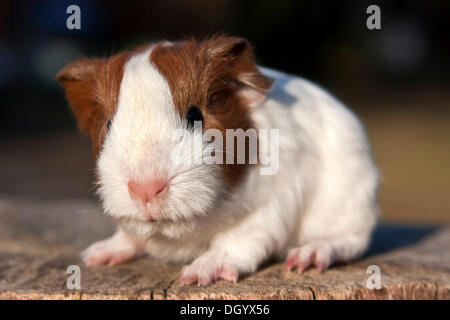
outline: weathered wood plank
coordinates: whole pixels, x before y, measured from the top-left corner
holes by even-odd
[[[210,287],[181,286],[177,280],[180,266],[163,264],[149,259],[142,259],[117,267],[100,267],[88,269],[83,266],[78,256],[79,251],[93,241],[107,236],[113,232],[114,227],[99,211],[96,204],[92,202],[74,201],[50,202],[3,199],[0,203],[0,299],[7,299],[450,299],[450,227],[407,227],[383,225],[377,229],[372,248],[364,258],[347,265],[339,266],[320,274],[315,270],[308,270],[301,276],[294,272],[288,272],[282,263],[273,263],[263,267],[255,274],[242,278],[237,285],[221,281]],[[66,268],[70,265],[79,265],[81,269],[81,290],[69,290],[66,286]],[[366,271],[369,265],[378,265],[381,270],[381,289],[369,289],[366,285],[369,275]]]

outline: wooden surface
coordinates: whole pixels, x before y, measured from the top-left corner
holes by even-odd
[[[96,203],[92,201],[16,200],[10,198],[0,198],[0,298],[5,299],[416,299],[450,299],[450,227],[423,227],[383,225],[376,230],[372,247],[365,257],[348,265],[339,266],[320,274],[315,270],[308,270],[301,276],[294,272],[288,272],[282,263],[273,262],[264,266],[255,274],[242,278],[237,285],[221,281],[209,287],[181,286],[178,281],[178,273],[181,266],[164,264],[145,258],[123,265],[110,268],[106,267],[84,268],[78,256],[79,251],[92,242],[110,235],[115,230],[110,221],[101,215]],[[66,270],[69,265],[79,265],[81,269],[81,290],[69,290],[66,286],[67,274]],[[366,271],[369,265],[378,265],[381,270],[381,289],[368,289],[366,285],[369,275]]]

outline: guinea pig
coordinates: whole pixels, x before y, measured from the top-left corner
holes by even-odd
[[[90,135],[96,160],[96,183],[103,212],[114,220],[119,228],[110,238],[92,244],[80,255],[88,266],[106,264],[111,266],[128,261],[144,254],[163,261],[186,264],[180,272],[180,283],[207,285],[219,279],[236,282],[239,276],[255,272],[260,264],[269,259],[285,259],[288,270],[297,269],[299,273],[310,267],[323,271],[338,262],[346,262],[361,256],[368,246],[379,212],[377,202],[378,172],[373,160],[369,143],[361,123],[349,109],[322,88],[300,77],[258,66],[255,62],[252,47],[245,39],[220,35],[200,40],[166,41],[152,43],[105,58],[83,58],[64,67],[57,76],[65,90],[66,97],[81,131]],[[192,144],[200,140],[200,151],[193,156]],[[243,137],[244,144],[233,143]]]

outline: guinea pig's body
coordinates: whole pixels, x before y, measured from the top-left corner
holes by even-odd
[[[118,263],[129,260],[145,252],[155,258],[167,261],[190,264],[182,269],[180,281],[185,284],[196,283],[206,285],[218,279],[237,281],[239,274],[254,272],[261,263],[271,257],[287,258],[288,267],[297,267],[300,272],[313,265],[323,271],[334,263],[348,261],[362,254],[367,247],[377,218],[377,172],[363,128],[357,119],[348,109],[322,89],[304,79],[254,65],[251,49],[245,41],[237,38],[218,37],[199,42],[159,43],[117,56],[94,67],[87,62],[69,65],[59,75],[81,128],[91,134],[97,159],[99,192],[105,213],[117,221],[119,229],[111,238],[92,244],[83,254],[84,261],[89,265]],[[226,129],[266,131],[258,136],[258,147],[269,146],[271,164],[220,164],[190,163],[182,149],[192,137],[213,128],[224,133]],[[188,129],[188,137],[177,140],[172,139],[175,131],[189,126],[192,114],[203,121],[203,129]],[[78,75],[87,69],[94,72],[88,77]],[[260,170],[265,167],[274,169],[265,174]],[[115,95],[115,100],[101,97],[103,91],[110,98]],[[96,93],[89,97],[82,97],[87,91]],[[96,114],[86,111],[101,108]],[[224,156],[232,150],[224,148]],[[102,81],[95,78],[103,73]]]

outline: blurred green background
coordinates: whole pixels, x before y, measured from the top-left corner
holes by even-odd
[[[188,0],[142,1],[88,1],[43,0],[39,1],[0,1],[0,197],[49,201],[57,199],[91,197],[94,164],[88,138],[77,135],[75,125],[63,96],[63,92],[53,76],[67,63],[84,55],[107,55],[149,41],[163,39],[179,39],[185,36],[205,36],[215,32],[223,32],[247,38],[254,45],[257,60],[260,64],[303,76],[319,83],[347,104],[360,116],[366,127],[382,177],[380,196],[384,220],[424,224],[450,222],[450,40],[450,1],[321,1],[268,0],[252,1],[223,0],[213,1]],[[71,3],[81,7],[81,30],[67,30],[66,25],[66,9]],[[367,30],[366,25],[366,9],[372,3],[381,7],[381,30]]]

